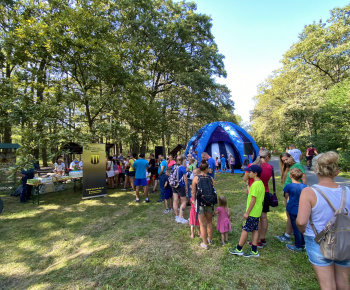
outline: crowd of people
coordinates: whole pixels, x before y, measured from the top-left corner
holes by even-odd
[[[191,154],[177,156],[175,160],[171,154],[166,158],[162,155],[158,155],[158,169],[153,153],[149,157],[149,161],[145,160],[145,154],[129,156],[124,159],[123,155],[111,157],[111,161],[118,165],[114,173],[115,186],[122,185],[125,191],[128,187],[136,193],[136,202],[140,202],[139,187],[143,187],[146,203],[150,202],[148,195],[149,188],[154,194],[159,183],[160,197],[159,202],[164,202],[165,208],[163,212],[167,214],[173,212],[177,223],[191,225],[190,237],[201,236],[200,246],[207,251],[213,243],[213,215],[218,216],[216,229],[220,232],[222,245],[228,244],[228,234],[231,230],[230,217],[230,211],[225,196],[218,196],[218,203],[207,204],[203,203],[203,192],[211,192],[211,187],[215,193],[215,173],[224,173],[229,166],[232,175],[235,161],[232,155],[226,160],[224,156],[215,159],[205,152],[202,153],[200,163],[196,151]],[[342,187],[335,183],[334,179],[339,173],[338,162],[340,157],[334,152],[328,152],[321,154],[314,161],[313,168],[319,180],[318,184],[312,187],[308,187],[304,168],[300,163],[303,154],[292,143],[286,152],[280,155],[280,169],[287,220],[285,233],[275,237],[280,241],[286,243],[287,249],[299,253],[305,249],[312,264],[321,287],[325,289],[348,289],[349,283],[350,260],[338,261],[326,258],[322,255],[319,244],[314,241],[316,233],[309,223],[310,215],[318,232],[322,230],[333,216],[333,210],[318,191],[322,191],[331,201],[335,208],[340,208],[342,196]],[[269,163],[272,153],[266,149],[261,149],[255,161],[244,168],[243,180],[247,186],[247,202],[243,217],[244,223],[242,227],[241,235],[235,247],[229,249],[230,254],[247,257],[259,257],[258,249],[267,246],[266,236],[271,197],[269,186],[269,181],[274,175],[274,169]],[[307,150],[306,155],[309,167],[314,156],[319,155],[312,145]],[[244,254],[243,247],[251,232],[250,250]],[[346,208],[350,210],[350,191],[346,187],[345,191],[346,201]],[[189,220],[185,218],[185,208],[190,205]],[[290,243],[292,232],[294,236],[294,244]]]

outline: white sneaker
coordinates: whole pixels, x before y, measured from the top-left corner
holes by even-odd
[[[183,218],[181,223],[184,224],[188,224],[188,220],[187,220]]]
[[[187,224],[188,222],[188,220],[187,220],[182,217],[183,218],[178,218],[177,222],[183,224]]]
[[[169,213],[171,211],[168,209],[166,209],[162,212],[165,213]]]
[[[178,222],[179,216],[176,216],[175,219],[176,222]]]

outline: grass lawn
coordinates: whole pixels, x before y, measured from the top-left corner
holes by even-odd
[[[246,201],[245,186],[239,174],[233,176],[216,174],[216,184],[218,195],[226,195],[231,213],[231,221],[233,232],[229,234],[230,245],[220,246],[220,233],[214,230],[214,244],[208,252],[200,248],[200,237],[190,240],[190,226],[175,223],[173,214],[163,214],[164,206],[155,202],[159,196],[159,191],[150,196],[152,203],[134,204],[134,194],[117,190],[108,190],[108,197],[85,200],[81,200],[81,193],[75,193],[71,190],[43,195],[40,206],[30,204],[20,204],[18,199],[2,192],[1,196],[4,202],[4,210],[0,217],[0,289],[197,289],[318,289],[317,280],[305,252],[299,254],[287,250],[285,245],[273,237],[285,231],[285,216],[279,177],[276,181],[281,205],[268,213],[269,227],[267,237],[268,247],[259,250],[261,258],[247,258],[230,255],[228,249],[236,245],[239,239]],[[188,207],[185,218],[189,215]],[[244,249],[248,250],[247,244]]]

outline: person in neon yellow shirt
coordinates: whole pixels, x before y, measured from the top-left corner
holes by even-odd
[[[259,218],[260,218],[262,212],[265,195],[265,187],[263,183],[260,178],[262,171],[261,167],[257,165],[252,165],[248,168],[243,170],[249,172],[249,178],[253,178],[254,181],[250,188],[247,200],[246,211],[243,216],[246,221],[242,228],[241,236],[239,242],[235,248],[230,248],[229,252],[234,255],[238,255],[246,257],[259,257],[259,254],[257,250],[257,245],[259,236],[258,231]],[[248,233],[252,231],[252,241],[251,250],[244,254],[242,249],[248,238]]]

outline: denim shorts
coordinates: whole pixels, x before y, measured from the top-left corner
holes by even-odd
[[[339,261],[335,261],[330,259],[326,259],[322,254],[320,249],[320,245],[315,242],[313,236],[308,236],[304,235],[305,245],[306,250],[309,260],[313,265],[322,267],[327,266],[334,264],[338,266],[345,267],[350,267],[350,260]]]
[[[213,213],[214,209],[213,211],[214,206],[207,206],[203,207],[205,206],[201,206],[200,205],[198,214]]]

